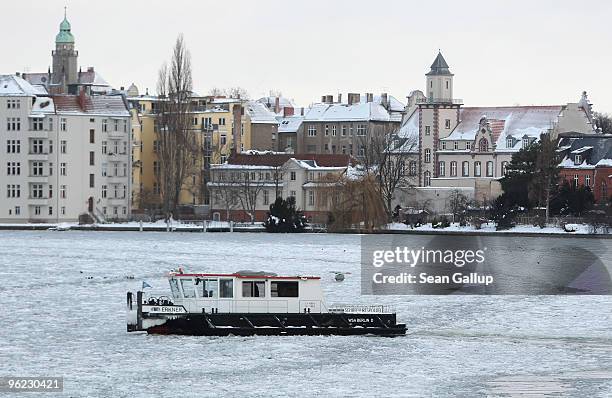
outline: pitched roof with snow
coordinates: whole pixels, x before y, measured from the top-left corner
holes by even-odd
[[[371,102],[369,103],[361,103],[349,105],[343,104],[316,104],[312,106],[304,116],[304,121],[327,121],[331,122],[346,121],[390,121],[390,116],[386,109],[379,104]]]
[[[394,145],[391,151],[398,153],[411,153],[419,151],[419,113],[415,110],[401,125],[397,133],[397,138],[399,139],[399,143]]]
[[[294,133],[298,131],[303,121],[304,117],[297,115],[292,116],[284,117],[278,117],[277,119],[279,123],[278,133]]]
[[[255,101],[249,101],[245,106],[245,111],[249,116],[252,123],[267,124],[278,124],[275,113],[271,112],[265,105],[259,102]]]
[[[520,141],[525,136],[538,139],[541,134],[554,127],[560,113],[563,109],[562,105],[554,106],[522,106],[500,107],[466,107],[460,109],[460,122],[448,137],[444,138],[445,141],[466,140],[473,141],[480,127],[479,123],[484,115],[489,121],[490,125],[496,139],[496,151],[518,151],[521,146]],[[514,138],[512,147],[507,146],[509,136]]]
[[[82,95],[84,96],[70,95],[54,95],[52,97],[55,103],[57,113],[68,114],[83,114],[120,117],[131,116],[122,97],[118,96],[96,95],[92,96]]]
[[[315,161],[318,166],[325,167],[340,167],[355,163],[355,159],[349,155],[343,154],[288,154],[274,153],[252,154],[244,154],[232,154],[226,163],[233,165],[241,165],[264,166],[280,167],[288,160],[292,158],[302,161]]]
[[[36,88],[31,84],[27,81],[20,77],[13,75],[0,75],[0,96],[34,96],[40,94],[40,90]]]
[[[602,135],[595,136],[592,135],[578,138],[574,137],[562,137],[559,141],[558,145],[559,151],[565,155],[560,164],[561,167],[568,168],[581,168],[608,167],[612,167],[612,135]],[[575,165],[576,155],[580,155],[582,161],[580,165]]]

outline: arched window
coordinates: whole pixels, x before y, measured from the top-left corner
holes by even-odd
[[[425,148],[425,163],[430,163],[431,161],[431,149],[427,148],[426,150]]]
[[[456,177],[457,175],[457,163],[456,161],[452,161],[450,165],[450,174],[452,177]]]
[[[493,162],[488,160],[486,168],[487,177],[493,177]]]
[[[507,161],[503,161],[501,164],[502,171],[502,175],[506,175],[506,171],[508,163]]]
[[[464,161],[462,164],[462,175],[465,177],[469,176],[469,163],[468,161]]]
[[[574,185],[577,189],[579,182],[579,178],[578,174],[575,174],[573,179],[574,183]]]
[[[481,175],[481,163],[480,161],[476,161],[474,164],[474,176],[476,177],[480,177]]]
[[[602,181],[601,184],[601,200],[602,202],[606,202],[609,198],[608,199],[607,185],[605,181]]]
[[[431,175],[429,171],[426,171],[424,174],[424,186],[430,186],[431,184]]]
[[[482,152],[486,152],[488,149],[488,140],[485,138],[481,138],[479,142],[479,151]]]

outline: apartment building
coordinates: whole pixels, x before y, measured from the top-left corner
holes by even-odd
[[[131,167],[129,122],[131,117],[121,96],[91,95],[83,91],[78,95],[50,95],[17,76],[1,75],[0,80],[0,132],[4,146],[0,153],[0,163],[3,167],[0,200],[0,222],[74,222],[84,215],[91,221],[102,221],[106,219],[127,219],[130,214],[130,183]]]

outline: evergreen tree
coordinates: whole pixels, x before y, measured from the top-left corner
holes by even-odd
[[[296,202],[294,197],[288,197],[286,200],[278,197],[273,204],[270,205],[270,209],[265,220],[264,225],[268,232],[303,232],[307,225],[306,218],[301,210],[297,209]]]

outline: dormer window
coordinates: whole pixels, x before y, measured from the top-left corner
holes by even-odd
[[[582,156],[580,155],[575,155],[574,164],[576,165],[580,165],[582,162]]]
[[[514,141],[512,137],[513,136],[510,136],[506,138],[506,147],[508,148],[512,148],[514,145]]]
[[[522,140],[522,148],[524,149],[528,147],[530,143],[528,137],[524,137]]]

